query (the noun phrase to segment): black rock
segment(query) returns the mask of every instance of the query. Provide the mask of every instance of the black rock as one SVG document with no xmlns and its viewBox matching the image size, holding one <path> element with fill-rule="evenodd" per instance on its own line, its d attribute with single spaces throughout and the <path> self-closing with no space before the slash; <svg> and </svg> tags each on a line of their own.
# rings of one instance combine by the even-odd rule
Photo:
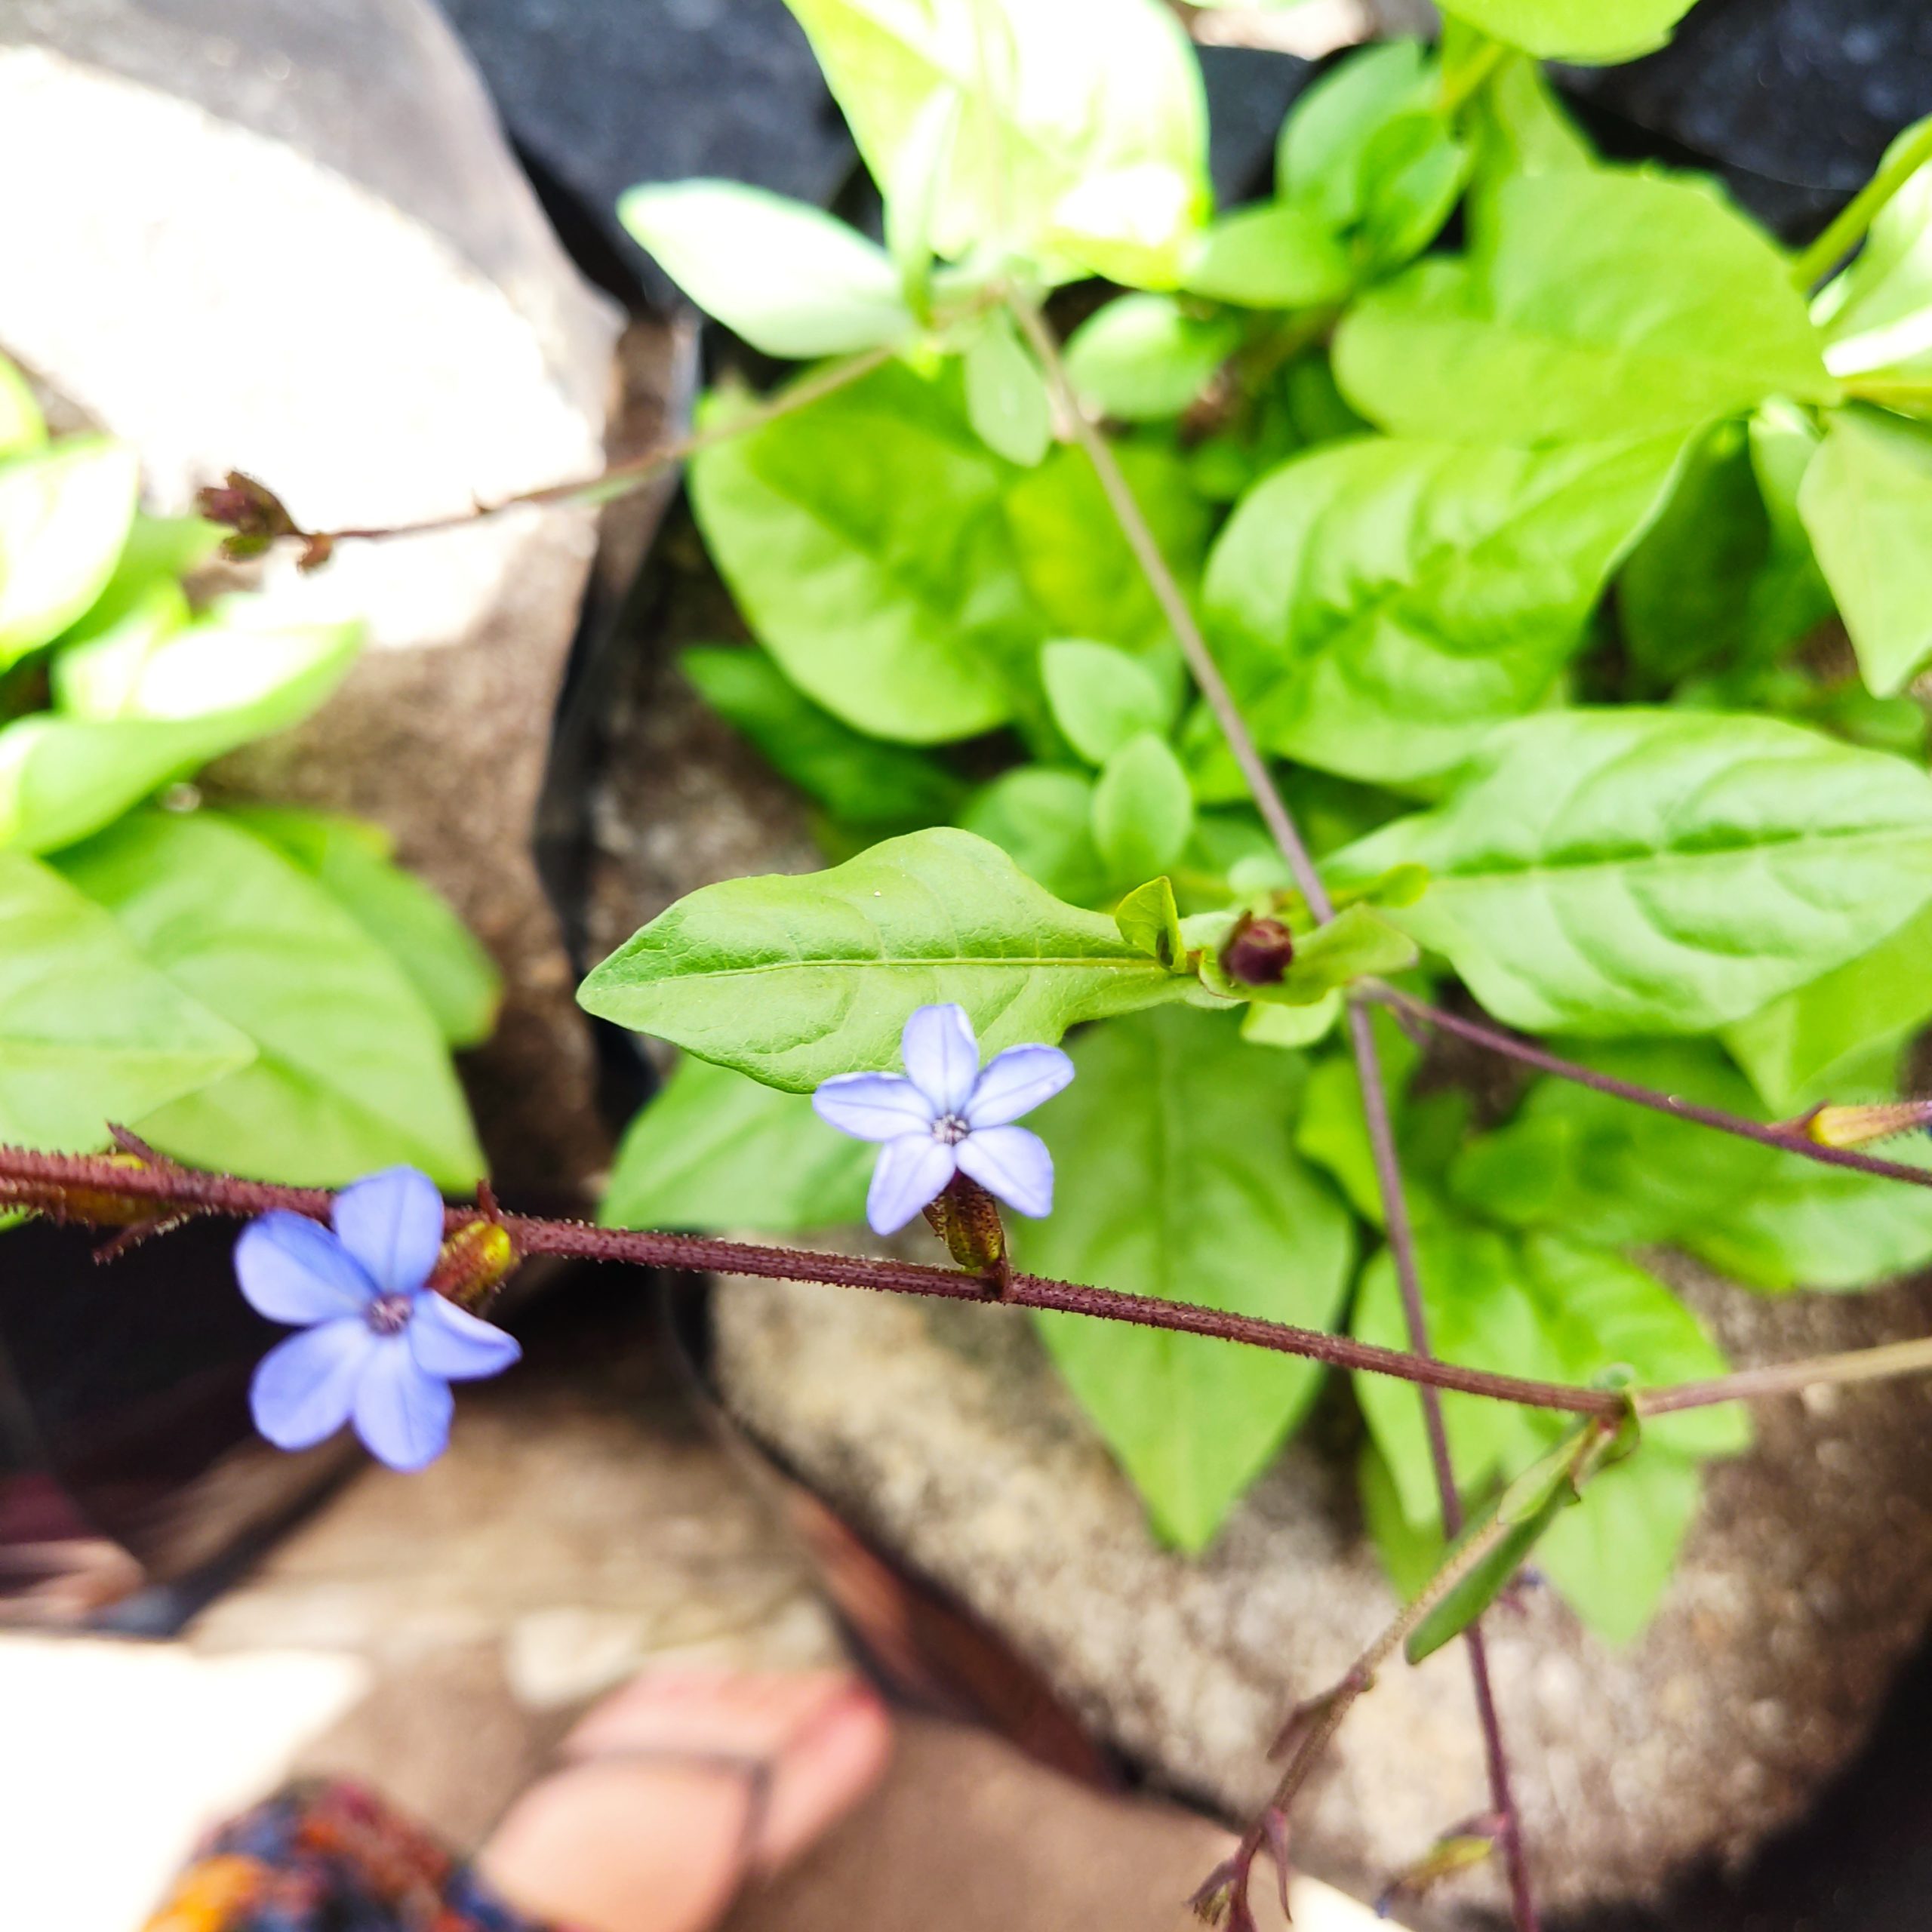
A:
<svg viewBox="0 0 1932 1932">
<path fill-rule="evenodd" d="M 1589 106 L 1598 134 L 1635 152 L 1663 141 L 1679 158 L 1717 165 L 1741 201 L 1790 239 L 1809 236 L 1871 173 L 1891 138 L 1907 123 L 1932 112 L 1932 9 L 1921 0 L 1702 0 L 1686 17 L 1670 45 L 1652 56 L 1617 67 L 1564 70 L 1564 88 Z M 1605 114 L 1628 125 L 1635 138 L 1621 143 L 1598 119 Z"/>
<path fill-rule="evenodd" d="M 817 204 L 829 203 L 853 169 L 854 150 L 802 32 L 781 0 L 439 0 L 487 79 L 512 137 L 557 211 L 557 191 L 580 213 L 617 274 L 638 278 L 660 300 L 669 286 L 623 231 L 614 215 L 617 198 L 632 184 L 705 175 L 730 177 Z M 582 257 L 586 236 L 571 235 Z"/>
</svg>

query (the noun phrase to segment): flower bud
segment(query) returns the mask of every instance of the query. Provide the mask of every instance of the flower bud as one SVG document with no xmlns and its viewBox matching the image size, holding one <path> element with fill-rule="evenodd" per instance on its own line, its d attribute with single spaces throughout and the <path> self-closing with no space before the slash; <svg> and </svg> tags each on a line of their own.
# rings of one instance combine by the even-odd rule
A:
<svg viewBox="0 0 1932 1932">
<path fill-rule="evenodd" d="M 1260 986 L 1278 984 L 1283 980 L 1295 955 L 1293 936 L 1286 924 L 1276 918 L 1244 913 L 1236 923 L 1220 955 L 1220 966 L 1229 980 L 1244 985 Z"/>
<path fill-rule="evenodd" d="M 1854 1149 L 1932 1124 L 1932 1098 L 1895 1102 L 1820 1106 L 1795 1124 L 1817 1143 L 1835 1148 Z"/>
<path fill-rule="evenodd" d="M 955 1262 L 961 1268 L 976 1273 L 989 1273 L 999 1269 L 1005 1254 L 1004 1230 L 998 1204 L 992 1196 L 963 1173 L 958 1174 L 924 1211 L 926 1219 L 946 1245 Z"/>
<path fill-rule="evenodd" d="M 426 1285 L 472 1312 L 485 1303 L 521 1260 L 507 1230 L 497 1221 L 481 1219 L 464 1224 L 446 1238 Z"/>
</svg>

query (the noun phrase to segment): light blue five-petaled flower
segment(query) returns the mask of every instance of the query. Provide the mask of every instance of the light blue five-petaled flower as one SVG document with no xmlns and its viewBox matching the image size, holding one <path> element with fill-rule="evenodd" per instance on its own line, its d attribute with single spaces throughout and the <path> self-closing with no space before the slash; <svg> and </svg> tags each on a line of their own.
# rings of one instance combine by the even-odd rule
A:
<svg viewBox="0 0 1932 1932">
<path fill-rule="evenodd" d="M 901 1040 L 905 1075 L 867 1072 L 834 1076 L 817 1087 L 812 1103 L 819 1117 L 849 1135 L 883 1143 L 867 1195 L 867 1218 L 876 1233 L 889 1234 L 902 1227 L 942 1192 L 958 1171 L 1029 1217 L 1041 1217 L 1051 1211 L 1054 1177 L 1051 1152 L 1036 1134 L 1011 1122 L 1060 1091 L 1074 1077 L 1072 1062 L 1057 1048 L 1028 1044 L 1007 1048 L 981 1068 L 977 1039 L 968 1016 L 957 1004 L 920 1007 L 907 1020 Z"/>
<path fill-rule="evenodd" d="M 333 1232 L 293 1212 L 273 1211 L 253 1222 L 240 1236 L 235 1257 L 244 1297 L 263 1315 L 303 1328 L 276 1346 L 258 1364 L 250 1391 L 255 1425 L 269 1441 L 288 1451 L 312 1447 L 351 1420 L 367 1448 L 393 1469 L 414 1471 L 435 1459 L 446 1446 L 454 1404 L 449 1383 L 495 1375 L 519 1359 L 520 1346 L 509 1336 L 426 1286 L 444 1241 L 445 1206 L 434 1183 L 417 1170 L 398 1167 L 367 1177 L 342 1190 L 333 1203 Z"/>
</svg>

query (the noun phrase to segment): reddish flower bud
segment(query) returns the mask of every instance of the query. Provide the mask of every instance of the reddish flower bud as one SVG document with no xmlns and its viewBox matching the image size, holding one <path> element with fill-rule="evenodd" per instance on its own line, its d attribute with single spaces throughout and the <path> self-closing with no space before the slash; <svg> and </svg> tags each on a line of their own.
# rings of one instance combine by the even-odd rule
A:
<svg viewBox="0 0 1932 1932">
<path fill-rule="evenodd" d="M 1257 986 L 1278 984 L 1285 975 L 1295 954 L 1293 936 L 1286 924 L 1276 918 L 1244 913 L 1237 921 L 1220 956 L 1220 966 L 1229 979 L 1239 983 Z"/>
</svg>

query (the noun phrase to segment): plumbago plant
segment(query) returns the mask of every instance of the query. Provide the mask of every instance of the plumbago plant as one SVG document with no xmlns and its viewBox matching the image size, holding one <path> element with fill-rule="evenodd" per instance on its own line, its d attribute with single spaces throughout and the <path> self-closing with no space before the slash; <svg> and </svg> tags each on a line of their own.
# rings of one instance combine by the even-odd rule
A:
<svg viewBox="0 0 1932 1932">
<path fill-rule="evenodd" d="M 448 1054 L 488 1035 L 498 995 L 494 968 L 444 903 L 392 863 L 385 835 L 346 817 L 253 805 L 214 808 L 182 782 L 222 754 L 297 722 L 329 696 L 356 654 L 356 627 L 275 621 L 248 595 L 193 598 L 183 581 L 212 558 L 222 532 L 202 518 L 159 519 L 138 510 L 136 453 L 91 435 L 51 441 L 23 380 L 0 361 L 0 1137 L 35 1147 L 85 1149 L 106 1145 L 105 1119 L 122 1118 L 174 1157 L 275 1180 L 333 1184 L 388 1161 L 409 1161 L 457 1189 L 475 1184 L 483 1163 Z"/>
<path fill-rule="evenodd" d="M 812 209 L 721 182 L 636 190 L 626 219 L 696 300 L 759 351 L 817 365 L 764 400 L 721 389 L 691 438 L 565 494 L 596 497 L 688 457 L 697 518 L 758 643 L 689 653 L 693 681 L 819 808 L 826 869 L 712 885 L 672 906 L 589 976 L 583 1004 L 685 1056 L 629 1136 L 600 1228 L 435 1206 L 425 1183 L 389 1173 L 339 1197 L 193 1171 L 129 1135 L 106 1157 L 0 1150 L 0 1198 L 109 1225 L 187 1211 L 263 1216 L 240 1255 L 250 1298 L 301 1330 L 263 1365 L 257 1417 L 291 1445 L 353 1420 L 377 1454 L 413 1467 L 441 1446 L 451 1381 L 506 1366 L 515 1345 L 474 1315 L 518 1257 L 544 1252 L 1024 1306 L 1169 1540 L 1198 1549 L 1308 1409 L 1324 1367 L 1355 1372 L 1366 1515 L 1407 1605 L 1343 1680 L 1291 1718 L 1279 1790 L 1196 1902 L 1242 1924 L 1260 1854 L 1285 1869 L 1288 1808 L 1335 1727 L 1386 1657 L 1465 1640 L 1518 1932 L 1537 1917 L 1478 1619 L 1531 1551 L 1582 1617 L 1613 1640 L 1641 1628 L 1696 1507 L 1703 1465 L 1747 1443 L 1743 1398 L 1932 1367 L 1932 1340 L 1737 1373 L 1642 1256 L 1674 1244 L 1758 1289 L 1847 1288 L 1932 1258 L 1932 1164 L 1858 1151 L 1932 1114 L 1898 1093 L 1901 1049 L 1932 1011 L 1932 792 L 1912 681 L 1931 652 L 1932 126 L 1910 130 L 1843 217 L 1794 260 L 1701 180 L 1601 163 L 1561 112 L 1535 60 L 1621 57 L 1666 36 L 1686 0 L 1452 0 L 1442 44 L 1371 48 L 1327 73 L 1287 118 L 1271 201 L 1216 216 L 1204 180 L 1205 109 L 1189 44 L 1155 0 L 792 0 L 883 198 L 883 246 Z M 645 1228 L 899 1226 L 924 1209 L 956 1266 L 804 1251 Z M 1501 1113 L 1428 1074 L 1423 1048 L 1450 1034 L 1537 1075 Z M 242 542 L 296 538 L 313 562 L 353 531 L 306 532 L 245 479 L 220 508 Z M 1010 1248 L 995 1196 L 1039 1219 Z"/>
</svg>

